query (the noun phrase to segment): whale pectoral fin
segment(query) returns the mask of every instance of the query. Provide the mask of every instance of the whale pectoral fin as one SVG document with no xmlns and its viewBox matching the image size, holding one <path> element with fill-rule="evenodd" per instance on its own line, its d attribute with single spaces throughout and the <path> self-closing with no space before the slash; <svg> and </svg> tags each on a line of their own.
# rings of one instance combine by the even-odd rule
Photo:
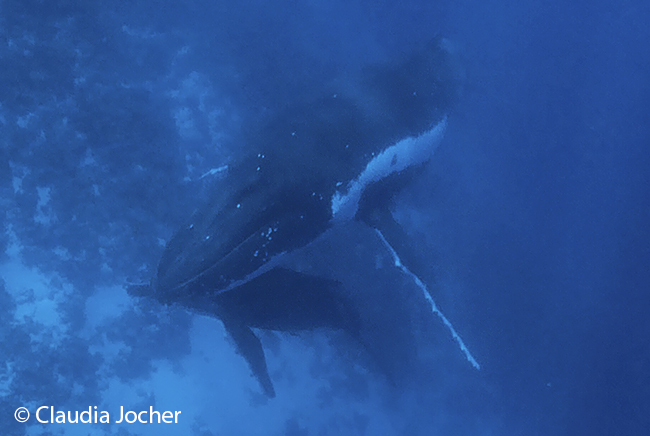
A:
<svg viewBox="0 0 650 436">
<path fill-rule="evenodd" d="M 410 237 L 399 223 L 398 224 L 394 218 L 392 213 L 389 208 L 377 208 L 365 207 L 360 209 L 357 218 L 362 222 L 374 229 L 378 230 L 389 245 L 396 253 L 403 264 L 417 276 L 422 278 L 431 276 L 431 272 L 427 263 L 427 259 L 418 248 L 418 241 L 414 238 Z"/>
<path fill-rule="evenodd" d="M 254 375 L 260 384 L 265 394 L 270 398 L 276 397 L 273 385 L 269 375 L 266 362 L 263 348 L 260 340 L 248 326 L 237 322 L 222 320 L 227 331 L 234 341 L 238 352 L 246 359 Z"/>
<path fill-rule="evenodd" d="M 362 216 L 357 215 L 358 219 L 376 230 L 381 241 L 392 256 L 395 266 L 412 279 L 416 285 L 421 291 L 424 298 L 428 303 L 432 311 L 448 328 L 453 338 L 458 344 L 468 361 L 478 370 L 480 366 L 450 322 L 439 309 L 422 278 L 427 276 L 428 269 L 425 257 L 418 255 L 418 251 L 415 245 L 417 241 L 413 238 L 409 238 L 403 228 L 395 221 L 390 210 L 385 209 L 367 208 Z"/>
</svg>

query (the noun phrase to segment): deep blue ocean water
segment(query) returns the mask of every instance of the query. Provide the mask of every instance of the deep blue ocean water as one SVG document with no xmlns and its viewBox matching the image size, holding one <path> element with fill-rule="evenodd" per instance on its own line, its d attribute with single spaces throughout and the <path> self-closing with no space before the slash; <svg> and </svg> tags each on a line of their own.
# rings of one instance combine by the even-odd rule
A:
<svg viewBox="0 0 650 436">
<path fill-rule="evenodd" d="M 650 6 L 642 2 L 504 2 L 266 1 L 214 2 L 206 1 L 110 2 L 105 5 L 76 1 L 0 1 L 0 252 L 0 433 L 8 435 L 389 435 L 644 435 L 650 430 L 650 185 Z M 374 64 L 394 58 L 435 37 L 441 37 L 461 67 L 462 91 L 450 114 L 446 136 L 429 165 L 397 200 L 394 215 L 418 241 L 436 279 L 431 293 L 481 365 L 479 372 L 470 366 L 444 329 L 424 352 L 445 355 L 416 389 L 397 391 L 344 355 L 325 333 L 290 335 L 269 333 L 262 336 L 278 396 L 266 400 L 217 320 L 131 299 L 124 289 L 125 281 L 152 275 L 165 243 L 195 205 L 223 179 L 206 173 L 230 163 L 246 151 L 239 140 L 256 119 Z M 120 410 L 182 410 L 178 424 L 38 424 L 33 416 L 40 405 L 79 412 L 95 406 L 117 418 Z M 33 415 L 25 425 L 15 421 L 13 412 L 24 405 Z M 358 276 L 373 275 L 365 264 Z"/>
</svg>

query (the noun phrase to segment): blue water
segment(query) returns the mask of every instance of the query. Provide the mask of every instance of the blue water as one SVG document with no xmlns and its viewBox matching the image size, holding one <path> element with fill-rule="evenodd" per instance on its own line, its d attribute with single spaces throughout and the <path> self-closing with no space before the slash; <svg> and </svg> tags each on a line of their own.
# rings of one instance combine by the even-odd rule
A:
<svg viewBox="0 0 650 436">
<path fill-rule="evenodd" d="M 0 4 L 0 203 L 3 232 L 0 238 L 0 433 L 10 435 L 90 434 L 295 435 L 643 435 L 650 429 L 650 226 L 650 29 L 650 7 L 641 1 L 595 2 L 388 2 L 204 1 L 110 2 L 106 5 L 3 0 Z M 256 120 L 302 98 L 313 98 L 326 83 L 342 83 L 368 65 L 395 58 L 440 35 L 462 69 L 463 90 L 450 115 L 446 137 L 430 164 L 397 200 L 395 216 L 430 256 L 434 297 L 481 365 L 480 372 L 470 366 L 443 327 L 425 352 L 444 355 L 416 390 L 400 391 L 358 365 L 326 335 L 262 335 L 278 397 L 267 401 L 217 320 L 131 299 L 124 290 L 125 280 L 149 278 L 171 233 L 222 178 L 203 175 L 242 156 L 245 145 L 238 140 Z M 178 424 L 38 424 L 33 416 L 41 405 L 65 411 L 106 410 L 117 420 L 120 410 L 183 410 Z M 14 411 L 23 405 L 33 415 L 25 425 L 14 420 Z"/>
</svg>

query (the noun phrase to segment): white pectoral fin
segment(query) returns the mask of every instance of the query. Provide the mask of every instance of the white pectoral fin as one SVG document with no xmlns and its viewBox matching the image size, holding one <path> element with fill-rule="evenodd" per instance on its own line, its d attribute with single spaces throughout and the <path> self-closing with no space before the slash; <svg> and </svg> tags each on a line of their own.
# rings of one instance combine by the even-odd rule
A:
<svg viewBox="0 0 650 436">
<path fill-rule="evenodd" d="M 456 331 L 451 323 L 439 309 L 430 294 L 425 284 L 421 281 L 419 277 L 413 273 L 404 265 L 396 252 L 379 229 L 375 229 L 381 240 L 393 257 L 394 265 L 398 268 L 402 270 L 402 272 L 412 278 L 415 283 L 421 290 L 425 299 L 429 302 L 432 312 L 436 314 L 448 328 L 452 336 L 457 343 L 467 359 L 475 369 L 480 370 L 480 365 L 472 355 L 460 336 Z"/>
</svg>

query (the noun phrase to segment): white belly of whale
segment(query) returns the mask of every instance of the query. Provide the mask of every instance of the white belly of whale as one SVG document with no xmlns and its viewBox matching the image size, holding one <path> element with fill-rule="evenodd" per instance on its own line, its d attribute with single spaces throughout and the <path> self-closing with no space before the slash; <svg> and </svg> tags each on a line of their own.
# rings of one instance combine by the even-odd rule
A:
<svg viewBox="0 0 650 436">
<path fill-rule="evenodd" d="M 336 191 L 332 198 L 331 203 L 332 221 L 339 222 L 353 219 L 356 214 L 361 196 L 368 185 L 378 181 L 394 173 L 400 172 L 409 167 L 423 163 L 430 159 L 443 138 L 447 123 L 446 115 L 442 120 L 431 129 L 416 137 L 407 137 L 389 147 L 374 157 L 359 176 L 348 184 L 346 192 Z"/>
</svg>

